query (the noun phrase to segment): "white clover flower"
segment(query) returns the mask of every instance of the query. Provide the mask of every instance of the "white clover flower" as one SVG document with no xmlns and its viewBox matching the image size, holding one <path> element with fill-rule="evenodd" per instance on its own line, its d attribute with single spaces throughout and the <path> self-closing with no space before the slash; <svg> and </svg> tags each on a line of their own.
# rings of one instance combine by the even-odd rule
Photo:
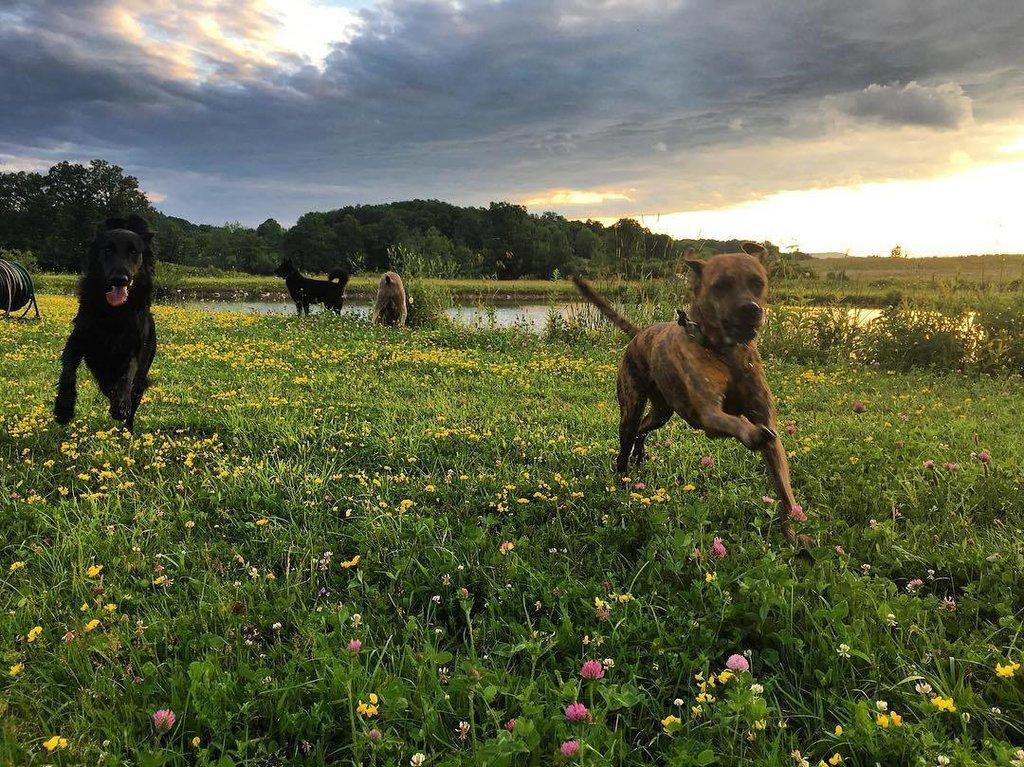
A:
<svg viewBox="0 0 1024 767">
<path fill-rule="evenodd" d="M 850 647 L 847 643 L 842 643 L 838 646 L 837 651 L 838 655 L 843 658 L 850 658 Z"/>
</svg>

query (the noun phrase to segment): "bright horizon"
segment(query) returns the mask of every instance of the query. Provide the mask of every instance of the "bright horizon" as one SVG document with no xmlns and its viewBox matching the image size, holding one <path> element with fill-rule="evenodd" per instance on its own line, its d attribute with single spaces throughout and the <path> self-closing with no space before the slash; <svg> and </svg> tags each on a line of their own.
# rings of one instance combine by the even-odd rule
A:
<svg viewBox="0 0 1024 767">
<path fill-rule="evenodd" d="M 1024 251 L 1024 218 L 1013 203 L 1024 171 L 1024 71 L 1019 53 L 1024 7 L 1015 0 L 989 0 L 969 6 L 878 0 L 869 11 L 841 0 L 802 7 L 759 0 L 610 0 L 596 7 L 578 0 L 248 0 L 213 4 L 200 0 L 90 0 L 69 6 L 15 0 L 0 10 L 0 64 L 7 78 L 0 96 L 0 170 L 42 170 L 61 160 L 108 159 L 135 175 L 160 210 L 200 223 L 257 223 L 270 216 L 288 225 L 306 211 L 413 198 L 435 198 L 472 206 L 503 199 L 575 219 L 637 217 L 653 230 L 687 238 L 751 238 L 818 253 L 885 254 L 898 243 L 912 256 Z"/>
</svg>

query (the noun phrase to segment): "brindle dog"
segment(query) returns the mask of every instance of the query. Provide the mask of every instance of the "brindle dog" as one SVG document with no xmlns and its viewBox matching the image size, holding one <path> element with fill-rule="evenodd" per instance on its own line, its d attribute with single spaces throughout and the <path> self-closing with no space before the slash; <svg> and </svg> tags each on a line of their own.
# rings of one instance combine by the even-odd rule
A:
<svg viewBox="0 0 1024 767">
<path fill-rule="evenodd" d="M 787 542 L 798 541 L 788 516 L 795 505 L 786 455 L 776 431 L 776 412 L 755 340 L 764 321 L 767 275 L 763 262 L 767 254 L 761 244 L 745 243 L 742 253 L 719 254 L 706 261 L 688 259 L 694 296 L 689 314 L 679 309 L 677 322 L 660 323 L 641 330 L 621 315 L 582 278 L 573 278 L 580 292 L 613 323 L 632 338 L 618 370 L 617 391 L 620 410 L 620 449 L 614 466 L 619 473 L 627 472 L 630 456 L 638 463 L 644 461 L 646 436 L 668 422 L 674 412 L 711 438 L 734 437 L 750 450 L 761 451 L 781 500 L 780 520 Z M 644 416 L 645 405 L 650 401 L 651 410 Z M 801 535 L 801 543 L 808 544 L 812 541 Z"/>
</svg>

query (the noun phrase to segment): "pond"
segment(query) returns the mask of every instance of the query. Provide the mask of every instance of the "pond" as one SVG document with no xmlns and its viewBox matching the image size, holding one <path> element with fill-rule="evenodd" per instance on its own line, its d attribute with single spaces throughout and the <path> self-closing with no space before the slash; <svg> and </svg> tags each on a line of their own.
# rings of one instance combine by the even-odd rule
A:
<svg viewBox="0 0 1024 767">
<path fill-rule="evenodd" d="M 579 311 L 587 311 L 588 307 L 582 304 L 561 302 L 550 305 L 546 303 L 510 303 L 496 302 L 491 304 L 455 305 L 447 310 L 448 315 L 457 322 L 470 327 L 522 327 L 539 332 L 543 330 L 552 307 L 564 317 L 568 317 Z M 295 315 L 295 304 L 288 300 L 267 298 L 250 300 L 190 300 L 172 303 L 176 305 L 212 312 L 225 312 L 288 315 Z M 348 298 L 343 310 L 368 319 L 372 308 L 372 301 Z M 312 306 L 309 312 L 314 313 L 324 310 L 319 306 Z"/>
<path fill-rule="evenodd" d="M 582 315 L 593 317 L 595 310 L 588 304 L 579 302 L 531 303 L 520 303 L 500 300 L 485 304 L 457 304 L 447 309 L 447 314 L 456 322 L 467 327 L 498 328 L 517 327 L 541 333 L 544 329 L 552 309 L 567 319 Z M 174 305 L 214 312 L 250 313 L 276 315 L 295 315 L 295 306 L 291 301 L 274 297 L 265 297 L 254 299 L 217 299 L 174 301 Z M 344 311 L 368 319 L 372 308 L 372 301 L 359 297 L 346 299 Z M 881 309 L 844 309 L 859 325 L 865 325 L 880 315 Z M 800 307 L 804 312 L 823 311 L 820 307 Z M 323 311 L 322 307 L 312 306 L 311 313 Z"/>
</svg>

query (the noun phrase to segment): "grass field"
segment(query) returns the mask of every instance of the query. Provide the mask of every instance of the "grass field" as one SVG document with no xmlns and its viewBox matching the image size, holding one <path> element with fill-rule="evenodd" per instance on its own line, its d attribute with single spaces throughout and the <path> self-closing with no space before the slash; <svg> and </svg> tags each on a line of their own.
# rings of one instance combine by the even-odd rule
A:
<svg viewBox="0 0 1024 767">
<path fill-rule="evenodd" d="M 676 420 L 652 438 L 652 462 L 621 481 L 608 471 L 615 431 L 614 374 L 623 338 L 605 333 L 557 343 L 517 332 L 374 328 L 349 318 L 213 315 L 162 306 L 156 310 L 160 347 L 135 437 L 120 434 L 84 370 L 76 422 L 65 429 L 49 417 L 59 354 L 74 307 L 70 298 L 43 296 L 41 323 L 0 322 L 0 616 L 4 672 L 0 686 L 0 764 L 137 765 L 417 764 L 436 765 L 815 765 L 1011 765 L 1024 736 L 1022 503 L 1024 397 L 1020 375 L 902 372 L 844 364 L 807 366 L 769 358 L 797 492 L 820 546 L 803 556 L 783 545 L 760 461 L 733 442 L 709 441 Z M 174 725 L 161 733 L 150 717 L 162 708 L 175 711 Z"/>
</svg>

